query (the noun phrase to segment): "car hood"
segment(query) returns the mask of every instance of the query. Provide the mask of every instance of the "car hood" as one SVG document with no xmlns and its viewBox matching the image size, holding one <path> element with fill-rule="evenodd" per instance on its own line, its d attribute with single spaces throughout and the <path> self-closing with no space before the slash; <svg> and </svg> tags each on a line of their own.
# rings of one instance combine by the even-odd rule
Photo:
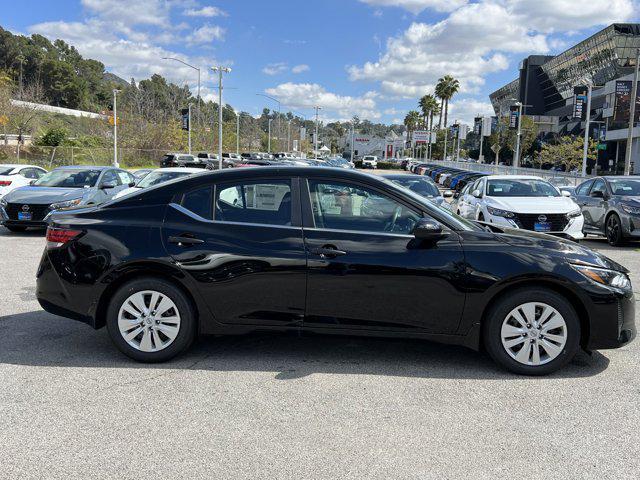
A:
<svg viewBox="0 0 640 480">
<path fill-rule="evenodd" d="M 116 199 L 126 195 L 130 193 L 136 192 L 142 190 L 142 187 L 137 187 L 133 186 L 135 187 L 130 187 L 123 190 L 122 190 L 116 194 L 113 198 Z"/>
<path fill-rule="evenodd" d="M 575 242 L 561 237 L 520 229 L 514 229 L 491 226 L 499 240 L 513 247 L 538 248 L 542 249 L 550 255 L 560 256 L 569 263 L 582 264 L 629 273 L 628 269 L 607 257 L 586 247 L 582 246 Z"/>
<path fill-rule="evenodd" d="M 47 187 L 25 186 L 16 189 L 10 192 L 3 197 L 4 200 L 10 203 L 48 204 L 64 201 L 77 199 L 83 197 L 87 189 L 83 188 L 69 188 Z"/>
<path fill-rule="evenodd" d="M 622 197 L 617 197 L 618 201 L 626 204 L 640 207 L 640 196 L 620 196 Z"/>
<path fill-rule="evenodd" d="M 546 214 L 553 213 L 567 213 L 575 210 L 579 207 L 572 199 L 562 196 L 556 197 L 487 197 L 487 205 L 497 208 L 518 213 Z"/>
</svg>

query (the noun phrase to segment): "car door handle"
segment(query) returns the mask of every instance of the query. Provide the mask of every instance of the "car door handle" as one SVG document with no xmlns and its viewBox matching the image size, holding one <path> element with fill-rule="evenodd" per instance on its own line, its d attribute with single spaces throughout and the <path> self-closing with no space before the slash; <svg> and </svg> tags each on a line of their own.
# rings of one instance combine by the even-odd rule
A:
<svg viewBox="0 0 640 480">
<path fill-rule="evenodd" d="M 171 236 L 167 239 L 169 243 L 176 244 L 180 246 L 187 246 L 199 244 L 203 244 L 204 240 L 199 239 L 191 237 L 183 236 Z"/>
<path fill-rule="evenodd" d="M 339 256 L 343 256 L 347 254 L 347 252 L 338 249 L 332 246 L 323 246 L 325 247 L 313 248 L 309 249 L 309 252 L 314 255 L 320 256 L 322 258 L 334 258 Z"/>
</svg>

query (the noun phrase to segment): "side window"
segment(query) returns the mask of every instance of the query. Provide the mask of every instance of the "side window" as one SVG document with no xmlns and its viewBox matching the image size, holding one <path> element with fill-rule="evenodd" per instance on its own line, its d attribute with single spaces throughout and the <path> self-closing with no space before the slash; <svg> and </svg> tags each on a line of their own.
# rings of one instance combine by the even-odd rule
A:
<svg viewBox="0 0 640 480">
<path fill-rule="evenodd" d="M 36 169 L 30 168 L 26 168 L 21 170 L 20 170 L 19 174 L 28 179 L 35 179 L 39 178 L 36 173 Z"/>
<path fill-rule="evenodd" d="M 38 169 L 34 169 L 35 174 L 35 178 L 39 178 L 38 179 L 47 173 L 45 170 Z"/>
<path fill-rule="evenodd" d="M 587 195 L 588 191 L 594 181 L 590 180 L 583 183 L 576 188 L 575 193 L 577 195 L 582 196 Z"/>
<path fill-rule="evenodd" d="M 292 205 L 290 180 L 266 180 L 264 181 L 251 181 L 220 184 L 216 186 L 215 213 L 215 220 L 236 222 L 286 226 L 291 225 Z"/>
<path fill-rule="evenodd" d="M 322 180 L 309 180 L 310 199 L 316 227 L 320 228 L 369 232 L 384 232 L 410 234 L 421 215 L 398 202 L 373 189 L 353 184 L 333 182 Z"/>
<path fill-rule="evenodd" d="M 598 191 L 603 193 L 606 191 L 606 187 L 604 181 L 601 179 L 596 179 L 590 192 L 590 195 L 594 194 L 593 193 Z"/>
<path fill-rule="evenodd" d="M 212 188 L 209 186 L 204 187 L 189 191 L 183 195 L 182 207 L 203 218 L 209 220 L 213 220 L 212 209 Z"/>
<path fill-rule="evenodd" d="M 119 171 L 118 170 L 117 175 L 119 179 L 119 184 L 122 185 L 127 185 L 130 183 L 135 181 L 132 175 L 131 175 L 127 172 L 123 171 Z"/>
<path fill-rule="evenodd" d="M 101 183 L 104 184 L 108 184 L 108 183 L 112 184 L 119 185 L 118 178 L 115 171 L 113 170 L 107 170 L 109 171 L 105 172 L 102 178 Z"/>
</svg>

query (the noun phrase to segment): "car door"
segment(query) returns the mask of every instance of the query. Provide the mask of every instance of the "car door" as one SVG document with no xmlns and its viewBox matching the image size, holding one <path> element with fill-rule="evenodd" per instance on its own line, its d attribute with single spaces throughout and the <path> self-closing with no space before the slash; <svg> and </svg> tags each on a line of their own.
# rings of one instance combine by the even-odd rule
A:
<svg viewBox="0 0 640 480">
<path fill-rule="evenodd" d="M 607 209 L 608 201 L 608 197 L 606 185 L 602 178 L 595 179 L 587 197 L 583 209 L 586 212 L 584 216 L 589 218 L 588 222 L 591 227 L 599 231 L 604 231 L 604 220 Z"/>
<path fill-rule="evenodd" d="M 475 181 L 466 196 L 466 201 L 467 209 L 465 218 L 471 219 L 473 220 L 477 219 L 481 204 L 483 200 L 482 196 L 484 192 L 485 180 L 484 178 L 480 178 Z M 480 191 L 481 197 L 479 198 L 475 197 L 473 194 L 476 190 Z"/>
<path fill-rule="evenodd" d="M 308 257 L 307 300 L 304 328 L 407 331 L 437 333 L 453 333 L 457 330 L 465 298 L 464 291 L 458 287 L 464 271 L 464 259 L 458 235 L 452 231 L 438 242 L 425 243 L 417 241 L 411 233 L 413 226 L 424 215 L 398 198 L 363 183 L 312 177 L 302 184 L 301 192 L 304 218 L 304 239 Z"/>
<path fill-rule="evenodd" d="M 107 169 L 100 176 L 96 184 L 96 188 L 94 188 L 90 198 L 88 199 L 88 203 L 99 205 L 111 198 L 112 190 L 115 190 L 119 182 L 116 171 L 115 169 Z"/>
<path fill-rule="evenodd" d="M 162 229 L 162 237 L 166 250 L 185 274 L 193 278 L 216 321 L 221 324 L 278 327 L 300 326 L 304 314 L 306 285 L 306 258 L 302 234 L 297 179 L 284 176 L 276 178 L 234 180 L 216 184 L 203 184 L 183 193 L 168 207 Z"/>
<path fill-rule="evenodd" d="M 581 210 L 583 214 L 584 220 L 584 228 L 587 229 L 593 228 L 593 225 L 591 223 L 591 218 L 588 213 L 587 208 L 589 201 L 589 191 L 593 183 L 593 180 L 589 180 L 582 183 L 576 187 L 572 194 L 571 198 L 577 203 Z"/>
<path fill-rule="evenodd" d="M 136 183 L 134 176 L 128 172 L 124 170 L 117 170 L 116 175 L 118 180 L 117 185 L 109 194 L 109 198 L 113 198 L 116 194 L 124 190 L 129 188 Z"/>
</svg>

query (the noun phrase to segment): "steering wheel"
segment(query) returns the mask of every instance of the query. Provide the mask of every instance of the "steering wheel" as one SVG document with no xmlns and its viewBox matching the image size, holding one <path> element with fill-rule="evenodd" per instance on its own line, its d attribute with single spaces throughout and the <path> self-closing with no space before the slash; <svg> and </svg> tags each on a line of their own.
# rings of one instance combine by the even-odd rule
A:
<svg viewBox="0 0 640 480">
<path fill-rule="evenodd" d="M 385 231 L 392 232 L 395 230 L 396 224 L 400 216 L 402 211 L 402 208 L 403 207 L 399 206 L 395 208 L 392 219 L 391 220 L 385 227 Z"/>
</svg>

